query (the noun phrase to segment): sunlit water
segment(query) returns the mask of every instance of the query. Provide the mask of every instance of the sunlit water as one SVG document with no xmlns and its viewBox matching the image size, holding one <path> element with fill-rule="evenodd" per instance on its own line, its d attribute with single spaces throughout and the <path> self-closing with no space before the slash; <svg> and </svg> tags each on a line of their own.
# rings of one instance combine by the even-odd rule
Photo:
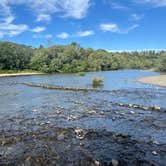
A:
<svg viewBox="0 0 166 166">
<path fill-rule="evenodd" d="M 95 102 L 95 98 L 102 99 L 119 102 L 120 101 L 130 103 L 140 104 L 147 105 L 158 105 L 162 107 L 166 107 L 166 103 L 164 99 L 166 98 L 166 89 L 151 85 L 142 84 L 135 81 L 138 78 L 146 76 L 156 75 L 159 73 L 153 72 L 142 71 L 136 70 L 125 70 L 123 71 L 118 71 L 98 72 L 88 73 L 83 77 L 72 74 L 65 74 L 43 75 L 28 76 L 16 77 L 0 78 L 0 112 L 2 117 L 4 113 L 5 114 L 14 114 L 21 109 L 31 110 L 35 107 L 39 107 L 46 104 L 51 106 L 57 105 L 65 107 L 65 105 L 69 105 L 70 100 L 82 100 L 87 99 L 88 96 L 91 97 L 93 96 Z M 67 92 L 63 91 L 49 90 L 37 88 L 28 87 L 23 85 L 12 85 L 12 83 L 17 82 L 29 82 L 46 84 L 66 86 L 67 87 L 76 87 L 91 88 L 91 79 L 95 76 L 104 78 L 104 86 L 100 89 L 113 90 L 121 90 L 121 93 L 116 94 L 98 93 L 87 93 L 83 95 L 78 95 L 74 92 Z M 129 92 L 123 91 L 128 90 Z M 135 93 L 131 93 L 135 91 Z"/>
</svg>

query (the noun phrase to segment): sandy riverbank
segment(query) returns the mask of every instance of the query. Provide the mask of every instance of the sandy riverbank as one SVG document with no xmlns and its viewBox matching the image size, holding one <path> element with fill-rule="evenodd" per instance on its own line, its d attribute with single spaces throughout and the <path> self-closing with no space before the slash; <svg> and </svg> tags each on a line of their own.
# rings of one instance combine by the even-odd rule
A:
<svg viewBox="0 0 166 166">
<path fill-rule="evenodd" d="M 156 85 L 166 87 L 166 75 L 156 75 L 158 76 L 154 76 L 144 77 L 137 80 L 137 81 L 142 83 Z"/>
<path fill-rule="evenodd" d="M 25 76 L 38 75 L 42 75 L 44 73 L 13 73 L 11 74 L 0 74 L 0 77 L 10 77 L 21 76 Z"/>
</svg>

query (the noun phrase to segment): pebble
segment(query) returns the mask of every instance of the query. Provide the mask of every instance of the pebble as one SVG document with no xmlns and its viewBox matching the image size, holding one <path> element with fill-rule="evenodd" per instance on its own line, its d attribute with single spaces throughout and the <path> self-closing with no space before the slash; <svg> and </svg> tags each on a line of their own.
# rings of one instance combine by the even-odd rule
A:
<svg viewBox="0 0 166 166">
<path fill-rule="evenodd" d="M 89 114 L 96 114 L 97 112 L 93 110 L 94 111 L 89 111 Z"/>
<path fill-rule="evenodd" d="M 129 104 L 130 109 L 132 107 L 134 106 L 131 104 Z"/>
<path fill-rule="evenodd" d="M 58 111 L 57 109 L 56 114 L 61 114 L 63 112 L 59 110 Z"/>
<path fill-rule="evenodd" d="M 119 113 L 122 115 L 125 115 L 125 113 L 123 112 Z"/>
<path fill-rule="evenodd" d="M 112 120 L 115 121 L 117 119 L 114 117 L 112 117 Z"/>
<path fill-rule="evenodd" d="M 72 115 L 68 117 L 67 120 L 70 121 L 71 120 L 72 121 L 77 120 L 77 117 L 76 117 Z"/>
<path fill-rule="evenodd" d="M 154 141 L 153 144 L 160 145 L 160 143 L 156 141 Z"/>
<path fill-rule="evenodd" d="M 119 164 L 118 160 L 112 159 L 111 162 L 113 166 L 118 166 Z"/>
<path fill-rule="evenodd" d="M 47 124 L 45 123 L 40 123 L 41 126 Z"/>
<path fill-rule="evenodd" d="M 100 166 L 100 162 L 96 160 L 95 163 L 94 161 L 95 166 Z"/>
<path fill-rule="evenodd" d="M 134 111 L 130 111 L 131 114 L 135 114 L 135 112 Z"/>
<path fill-rule="evenodd" d="M 154 155 L 158 155 L 159 154 L 155 151 L 152 151 L 153 156 Z"/>
<path fill-rule="evenodd" d="M 76 128 L 75 131 L 76 135 L 76 139 L 77 138 L 81 140 L 84 139 L 86 134 L 88 134 L 86 133 L 88 132 L 83 129 Z"/>
<path fill-rule="evenodd" d="M 35 109 L 33 110 L 31 111 L 33 112 L 41 112 L 39 110 Z"/>
<path fill-rule="evenodd" d="M 147 110 L 148 110 L 148 107 L 142 107 L 142 109 Z"/>
<path fill-rule="evenodd" d="M 133 108 L 139 108 L 139 106 L 137 105 L 133 105 Z"/>
</svg>

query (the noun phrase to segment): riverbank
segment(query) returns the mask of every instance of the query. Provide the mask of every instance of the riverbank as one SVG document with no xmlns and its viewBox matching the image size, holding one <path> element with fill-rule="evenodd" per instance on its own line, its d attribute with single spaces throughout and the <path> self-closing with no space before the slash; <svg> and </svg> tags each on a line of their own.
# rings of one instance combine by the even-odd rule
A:
<svg viewBox="0 0 166 166">
<path fill-rule="evenodd" d="M 164 87 L 166 87 L 166 75 L 158 75 L 156 76 L 150 76 L 137 79 L 137 81 L 142 83 L 156 85 Z"/>
<path fill-rule="evenodd" d="M 39 75 L 43 74 L 45 73 L 37 72 L 39 71 L 27 70 L 18 71 L 8 70 L 0 70 L 0 77 L 11 77 L 20 76 L 24 76 Z"/>
<path fill-rule="evenodd" d="M 12 74 L 0 74 L 0 77 L 11 77 L 22 76 L 26 76 L 37 75 L 41 75 L 45 73 L 14 73 Z"/>
</svg>

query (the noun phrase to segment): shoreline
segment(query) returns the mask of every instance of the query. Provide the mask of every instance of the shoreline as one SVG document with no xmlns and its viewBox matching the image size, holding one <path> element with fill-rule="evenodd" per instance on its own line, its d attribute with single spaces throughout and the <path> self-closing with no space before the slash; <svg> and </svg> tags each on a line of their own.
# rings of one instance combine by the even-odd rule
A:
<svg viewBox="0 0 166 166">
<path fill-rule="evenodd" d="M 141 83 L 155 85 L 163 87 L 166 87 L 166 74 L 162 74 L 164 75 L 149 76 L 140 78 L 135 81 L 137 81 Z"/>
<path fill-rule="evenodd" d="M 27 76 L 38 75 L 42 75 L 45 73 L 30 73 L 26 72 L 28 73 L 24 72 L 26 73 L 16 73 L 6 74 L 8 73 L 4 74 L 0 74 L 0 78 L 3 77 L 12 77 L 23 76 Z"/>
</svg>

